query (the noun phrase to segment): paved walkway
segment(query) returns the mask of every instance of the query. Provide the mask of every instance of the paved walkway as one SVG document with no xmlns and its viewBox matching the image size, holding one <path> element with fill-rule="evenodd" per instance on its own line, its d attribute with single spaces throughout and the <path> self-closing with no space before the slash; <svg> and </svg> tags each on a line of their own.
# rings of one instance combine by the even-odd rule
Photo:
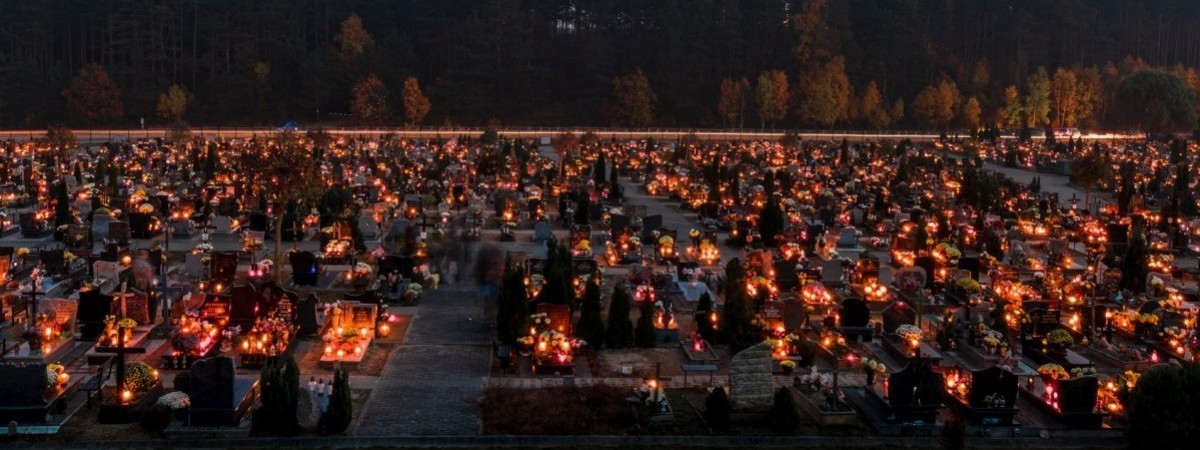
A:
<svg viewBox="0 0 1200 450">
<path fill-rule="evenodd" d="M 568 377 L 547 377 L 543 378 L 521 377 L 499 378 L 494 377 L 487 380 L 487 387 L 492 388 L 512 388 L 533 389 L 549 387 L 560 387 L 564 386 Z M 588 387 L 598 385 L 605 385 L 619 387 L 635 388 L 642 385 L 643 379 L 635 377 L 579 377 L 572 380 L 576 387 Z M 710 379 L 707 373 L 698 373 L 687 376 L 686 384 L 683 376 L 676 376 L 660 381 L 663 387 L 669 389 L 692 387 L 710 387 Z M 844 370 L 839 376 L 839 383 L 843 386 L 858 386 L 865 385 L 866 377 L 860 370 Z M 775 386 L 784 386 L 793 384 L 793 375 L 777 375 L 773 376 Z M 721 374 L 712 376 L 712 384 L 718 386 L 728 386 L 728 375 Z"/>
<path fill-rule="evenodd" d="M 355 432 L 357 436 L 423 436 L 478 435 L 481 429 L 478 401 L 482 395 L 490 360 L 491 329 L 474 284 L 461 283 L 427 292 L 418 308 L 404 342 L 393 351 L 366 405 Z"/>
</svg>

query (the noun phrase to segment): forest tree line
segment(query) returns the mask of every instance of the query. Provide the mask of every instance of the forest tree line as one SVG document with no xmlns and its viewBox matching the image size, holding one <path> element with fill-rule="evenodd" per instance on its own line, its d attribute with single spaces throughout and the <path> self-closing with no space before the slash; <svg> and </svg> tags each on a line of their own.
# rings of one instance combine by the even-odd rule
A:
<svg viewBox="0 0 1200 450">
<path fill-rule="evenodd" d="M 39 127 L 59 121 L 78 126 L 133 125 L 144 117 L 149 125 L 186 121 L 207 124 L 273 124 L 289 118 L 302 123 L 337 121 L 386 125 L 559 125 L 856 129 L 1050 126 L 1054 127 L 1172 129 L 1193 129 L 1200 82 L 1200 2 L 1185 0 L 900 0 L 369 0 L 347 1 L 319 0 L 0 0 L 0 126 Z"/>
</svg>

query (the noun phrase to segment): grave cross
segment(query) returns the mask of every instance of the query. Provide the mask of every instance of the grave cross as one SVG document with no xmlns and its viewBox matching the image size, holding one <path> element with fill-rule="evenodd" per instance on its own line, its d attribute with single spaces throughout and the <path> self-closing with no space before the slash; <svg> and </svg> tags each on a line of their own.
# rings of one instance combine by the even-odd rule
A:
<svg viewBox="0 0 1200 450">
<path fill-rule="evenodd" d="M 29 319 L 33 325 L 36 325 L 35 321 L 39 312 L 39 307 L 38 296 L 46 294 L 47 293 L 41 291 L 42 279 L 42 274 L 41 263 L 36 267 L 31 274 L 31 282 L 29 290 L 24 293 L 30 297 L 30 312 Z"/>
<path fill-rule="evenodd" d="M 118 392 L 124 389 L 126 376 L 126 365 L 125 360 L 126 354 L 141 354 L 146 352 L 145 348 L 137 347 L 126 347 L 125 332 L 118 325 L 117 330 L 117 342 L 115 347 L 109 346 L 97 346 L 96 353 L 109 353 L 114 354 L 117 358 L 117 372 L 116 370 Z M 120 296 L 119 295 L 120 303 L 121 319 L 125 318 L 126 308 L 125 297 L 126 299 L 126 284 L 122 282 Z"/>
</svg>

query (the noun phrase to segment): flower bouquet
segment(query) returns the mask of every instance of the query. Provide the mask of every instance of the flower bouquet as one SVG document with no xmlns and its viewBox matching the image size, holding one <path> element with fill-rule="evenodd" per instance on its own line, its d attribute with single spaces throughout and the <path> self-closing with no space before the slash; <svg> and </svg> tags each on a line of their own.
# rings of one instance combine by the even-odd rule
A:
<svg viewBox="0 0 1200 450">
<path fill-rule="evenodd" d="M 1061 380 L 1065 380 L 1071 377 L 1070 373 L 1065 370 L 1061 365 L 1050 363 L 1041 365 L 1037 369 L 1037 371 L 1044 381 L 1051 383 Z"/>
<path fill-rule="evenodd" d="M 897 336 L 904 341 L 909 342 L 914 341 L 914 340 L 919 342 L 923 337 L 923 331 L 918 327 L 909 324 L 899 325 L 896 331 Z"/>
<path fill-rule="evenodd" d="M 1046 342 L 1052 346 L 1060 349 L 1064 349 L 1071 346 L 1075 343 L 1074 339 L 1069 332 L 1064 329 L 1056 329 L 1046 334 Z"/>
<path fill-rule="evenodd" d="M 190 407 L 190 397 L 185 393 L 180 391 L 176 391 L 165 394 L 156 401 L 157 404 L 169 407 L 172 410 L 186 409 Z"/>
</svg>

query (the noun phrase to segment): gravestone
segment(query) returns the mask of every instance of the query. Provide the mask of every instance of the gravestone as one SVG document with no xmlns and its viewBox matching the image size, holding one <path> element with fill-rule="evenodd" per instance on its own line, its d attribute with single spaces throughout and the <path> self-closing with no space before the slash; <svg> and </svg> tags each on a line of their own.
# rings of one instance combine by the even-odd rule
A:
<svg viewBox="0 0 1200 450">
<path fill-rule="evenodd" d="M 254 324 L 259 304 L 261 297 L 253 287 L 247 286 L 236 286 L 230 292 L 230 298 L 231 300 L 229 318 L 229 325 L 240 326 L 243 334 L 249 331 Z"/>
<path fill-rule="evenodd" d="M 292 270 L 293 283 L 298 286 L 316 286 L 319 275 L 319 270 L 314 253 L 307 251 L 294 252 L 289 254 L 289 260 Z"/>
<path fill-rule="evenodd" d="M 1008 370 L 997 366 L 978 371 L 973 371 L 968 396 L 969 405 L 973 408 L 995 408 L 996 405 L 985 402 L 986 398 L 997 394 L 1004 399 L 1004 408 L 1015 408 L 1019 378 Z"/>
<path fill-rule="evenodd" d="M 319 328 L 319 324 L 316 317 L 316 308 L 318 301 L 314 294 L 310 295 L 298 301 L 296 308 L 296 321 L 298 325 L 298 334 L 302 336 L 310 335 L 316 332 Z"/>
<path fill-rule="evenodd" d="M 364 240 L 375 240 L 379 235 L 378 224 L 372 215 L 360 215 L 358 218 L 358 226 L 362 234 Z"/>
<path fill-rule="evenodd" d="M 1080 414 L 1091 414 L 1095 408 L 1099 384 L 1098 378 L 1093 375 L 1058 381 L 1058 399 L 1059 409 L 1063 415 Z"/>
<path fill-rule="evenodd" d="M 132 237 L 143 239 L 152 237 L 153 235 L 157 234 L 158 230 L 152 230 L 152 227 L 155 222 L 154 217 L 150 214 L 138 212 L 134 212 L 129 215 L 129 228 Z"/>
<path fill-rule="evenodd" d="M 773 400 L 774 388 L 772 374 L 773 367 L 772 354 L 772 348 L 768 342 L 764 341 L 737 353 L 730 362 L 730 400 L 735 411 L 765 411 L 771 407 Z"/>
<path fill-rule="evenodd" d="M 662 228 L 663 220 L 663 216 L 659 214 L 643 217 L 642 236 L 642 241 L 648 243 L 655 242 L 653 232 Z"/>
<path fill-rule="evenodd" d="M 534 225 L 533 242 L 538 243 L 544 243 L 554 238 L 551 227 L 549 223 L 545 221 L 539 221 Z"/>
<path fill-rule="evenodd" d="M 4 380 L 0 385 L 0 419 L 5 423 L 16 421 L 20 423 L 44 423 L 47 414 L 50 406 L 43 397 L 48 385 L 47 364 L 32 364 L 21 366 L 0 364 L 0 380 Z"/>
<path fill-rule="evenodd" d="M 39 258 L 44 270 L 49 274 L 60 274 L 66 271 L 66 268 L 64 250 L 60 249 L 48 249 L 40 251 Z"/>
<path fill-rule="evenodd" d="M 779 260 L 774 263 L 774 268 L 776 276 L 776 285 L 782 290 L 788 290 L 796 287 L 799 281 L 795 263 L 785 260 Z"/>
<path fill-rule="evenodd" d="M 842 261 L 836 259 L 823 261 L 821 267 L 821 283 L 827 286 L 837 286 L 845 284 L 844 275 L 844 269 Z"/>
<path fill-rule="evenodd" d="M 105 329 L 104 319 L 111 311 L 112 297 L 103 293 L 99 289 L 80 290 L 79 299 L 79 308 L 77 312 L 77 320 L 81 323 L 79 340 L 88 341 L 95 341 Z"/>
<path fill-rule="evenodd" d="M 699 207 L 698 214 L 701 219 L 715 219 L 719 218 L 719 204 L 715 202 L 706 202 Z"/>
<path fill-rule="evenodd" d="M 45 300 L 40 300 L 39 310 L 50 314 L 54 323 L 59 324 L 66 324 L 66 331 L 74 331 L 79 307 L 79 302 L 75 299 L 49 299 Z"/>
<path fill-rule="evenodd" d="M 629 217 L 625 215 L 611 215 L 609 221 L 609 230 L 613 235 L 617 235 L 625 231 L 629 227 L 631 226 L 631 221 Z"/>
<path fill-rule="evenodd" d="M 213 234 L 220 235 L 227 235 L 232 233 L 232 219 L 226 216 L 215 216 L 210 219 L 209 226 L 213 229 Z"/>
<path fill-rule="evenodd" d="M 117 262 L 104 261 L 98 260 L 93 263 L 93 274 L 95 278 L 99 278 L 108 281 L 118 281 L 120 276 L 121 268 L 121 264 Z"/>
<path fill-rule="evenodd" d="M 151 323 L 149 299 L 145 294 L 133 292 L 127 292 L 124 294 L 125 302 L 125 316 L 133 320 L 139 325 L 146 325 Z M 110 313 L 118 318 L 121 318 L 121 309 L 120 294 L 118 293 L 114 298 L 111 308 Z"/>
<path fill-rule="evenodd" d="M 853 227 L 843 227 L 839 233 L 839 237 L 836 246 L 840 249 L 852 249 L 858 247 L 858 241 L 857 230 Z"/>
<path fill-rule="evenodd" d="M 888 376 L 888 402 L 893 407 L 931 407 L 935 408 L 941 405 L 944 386 L 943 375 L 934 371 L 930 360 L 926 359 L 909 360 L 911 361 L 904 369 Z"/>
<path fill-rule="evenodd" d="M 108 224 L 108 239 L 122 245 L 127 245 L 131 238 L 131 230 L 128 222 L 114 221 Z"/>
<path fill-rule="evenodd" d="M 800 301 L 795 299 L 790 299 L 783 302 L 783 321 L 786 329 L 791 330 L 798 329 L 804 326 L 808 319 L 808 313 L 807 305 Z"/>
<path fill-rule="evenodd" d="M 554 330 L 567 335 L 571 335 L 571 324 L 570 320 L 571 316 L 570 308 L 566 305 L 544 304 L 539 304 L 536 308 L 536 313 L 542 314 L 546 314 Z"/>
<path fill-rule="evenodd" d="M 908 267 L 898 271 L 895 276 L 895 281 L 898 287 L 903 291 L 909 293 L 917 292 L 925 286 L 928 279 L 927 271 L 923 268 L 919 267 Z"/>
<path fill-rule="evenodd" d="M 187 253 L 185 256 L 185 265 L 184 269 L 187 276 L 194 279 L 199 279 L 204 277 L 204 266 L 202 261 L 203 255 L 198 253 Z"/>
<path fill-rule="evenodd" d="M 215 357 L 199 360 L 191 367 L 189 426 L 214 426 L 235 427 L 239 425 L 244 415 L 253 404 L 256 396 L 257 380 L 236 378 L 236 371 L 234 360 L 228 357 Z"/>
<path fill-rule="evenodd" d="M 215 281 L 222 281 L 229 282 L 233 281 L 236 275 L 238 261 L 236 253 L 216 252 L 212 252 L 211 255 L 209 274 L 209 278 Z"/>
<path fill-rule="evenodd" d="M 270 219 L 268 215 L 261 213 L 254 213 L 250 215 L 248 222 L 248 228 L 250 231 L 263 232 L 267 232 L 270 221 Z"/>
<path fill-rule="evenodd" d="M 1027 334 L 1030 339 L 1040 339 L 1051 331 L 1062 328 L 1060 311 L 1056 309 L 1048 309 L 1041 307 L 1030 307 L 1027 313 L 1029 320 L 1027 327 L 1029 332 Z"/>
<path fill-rule="evenodd" d="M 911 325 L 915 324 L 917 315 L 915 310 L 905 302 L 894 302 L 882 311 L 882 323 L 884 333 L 893 334 L 900 325 Z"/>
<path fill-rule="evenodd" d="M 113 219 L 108 213 L 96 214 L 92 217 L 91 230 L 93 246 L 93 252 L 101 252 L 104 248 L 105 242 L 108 238 L 109 226 Z"/>
<path fill-rule="evenodd" d="M 932 286 L 934 281 L 932 274 L 936 273 L 937 262 L 932 257 L 924 256 L 915 258 L 914 262 L 914 266 L 923 269 L 926 275 L 925 282 L 922 287 L 927 288 Z"/>
<path fill-rule="evenodd" d="M 871 321 L 871 311 L 869 307 L 866 307 L 866 303 L 863 299 L 849 298 L 851 299 L 842 300 L 839 312 L 842 330 L 852 329 L 866 328 Z M 864 341 L 871 341 L 870 334 L 868 334 Z M 853 340 L 853 336 L 847 335 L 847 340 Z"/>
</svg>

